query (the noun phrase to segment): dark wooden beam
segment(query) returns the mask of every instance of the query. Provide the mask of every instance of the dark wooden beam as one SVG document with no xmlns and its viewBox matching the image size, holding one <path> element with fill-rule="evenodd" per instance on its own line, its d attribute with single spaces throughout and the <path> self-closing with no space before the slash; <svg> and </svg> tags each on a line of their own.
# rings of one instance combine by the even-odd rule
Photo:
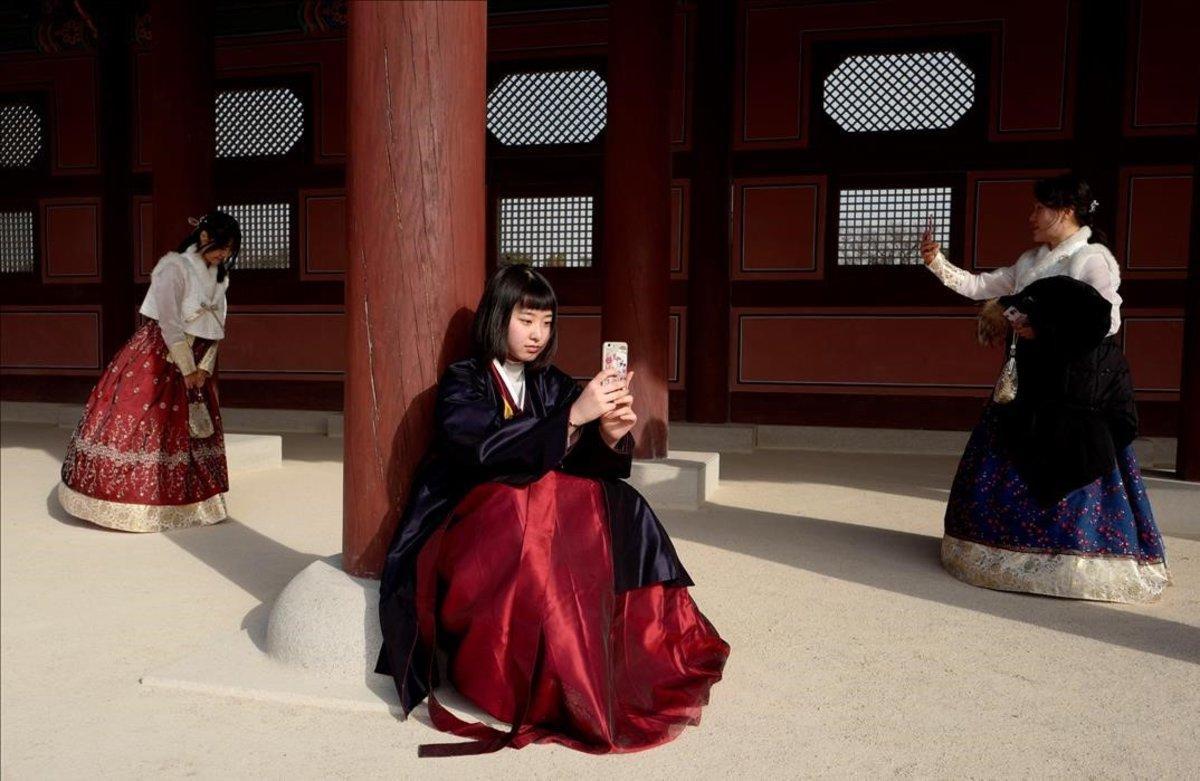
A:
<svg viewBox="0 0 1200 781">
<path fill-rule="evenodd" d="M 1176 474 L 1181 479 L 1200 482 L 1200 130 L 1192 137 L 1194 165 L 1188 275 L 1186 282 L 1184 337 L 1176 462 Z"/>
</svg>

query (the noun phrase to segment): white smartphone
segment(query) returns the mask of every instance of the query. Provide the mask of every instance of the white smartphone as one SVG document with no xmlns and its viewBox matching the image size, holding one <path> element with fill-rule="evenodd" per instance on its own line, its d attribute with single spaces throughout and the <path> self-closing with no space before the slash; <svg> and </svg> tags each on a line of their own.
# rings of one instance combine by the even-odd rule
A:
<svg viewBox="0 0 1200 781">
<path fill-rule="evenodd" d="M 628 345 L 624 342 L 604 342 L 602 354 L 602 371 L 615 371 L 622 380 L 626 378 L 628 363 Z"/>
</svg>

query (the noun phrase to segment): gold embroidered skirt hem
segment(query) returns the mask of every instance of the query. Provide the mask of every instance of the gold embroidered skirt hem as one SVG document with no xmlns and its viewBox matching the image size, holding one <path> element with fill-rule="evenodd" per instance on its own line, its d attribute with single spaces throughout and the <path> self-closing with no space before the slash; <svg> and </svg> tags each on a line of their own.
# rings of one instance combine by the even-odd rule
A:
<svg viewBox="0 0 1200 781">
<path fill-rule="evenodd" d="M 1130 557 L 1060 553 L 1040 553 L 1009 550 L 968 541 L 946 535 L 942 541 L 941 558 L 944 568 L 955 577 L 969 584 L 990 589 L 1031 593 L 1059 597 L 1125 603 L 1142 603 L 1157 600 L 1171 580 L 1165 561 L 1150 564 Z"/>
<path fill-rule="evenodd" d="M 143 533 L 165 531 L 219 523 L 228 516 L 224 494 L 218 494 L 197 502 L 179 505 L 151 505 L 111 501 L 91 497 L 73 490 L 64 483 L 60 483 L 57 492 L 59 502 L 65 511 L 73 516 L 100 526 L 116 530 Z"/>
</svg>

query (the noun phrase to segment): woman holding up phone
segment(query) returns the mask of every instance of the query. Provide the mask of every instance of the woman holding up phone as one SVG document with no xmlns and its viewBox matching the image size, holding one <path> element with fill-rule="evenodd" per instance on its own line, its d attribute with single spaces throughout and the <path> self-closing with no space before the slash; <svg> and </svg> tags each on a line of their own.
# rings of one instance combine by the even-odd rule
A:
<svg viewBox="0 0 1200 781">
<path fill-rule="evenodd" d="M 384 642 L 376 672 L 393 675 L 405 714 L 427 696 L 434 726 L 474 741 L 421 747 L 425 756 L 477 753 L 550 741 L 591 753 L 628 752 L 670 741 L 686 724 L 697 724 L 712 685 L 720 679 L 729 648 L 694 604 L 686 588 L 692 584 L 666 533 L 644 498 L 621 479 L 631 474 L 634 374 L 604 369 L 582 388 L 550 363 L 556 348 L 557 297 L 544 277 L 525 265 L 509 265 L 495 272 L 486 288 L 473 321 L 474 356 L 449 366 L 438 387 L 435 440 L 419 472 L 389 551 L 381 584 L 380 615 Z M 447 675 L 458 691 L 495 718 L 511 725 L 509 732 L 462 721 L 443 708 L 432 690 L 439 680 L 437 650 L 447 653 Z"/>
<path fill-rule="evenodd" d="M 989 588 L 1104 601 L 1139 602 L 1155 600 L 1170 581 L 1162 542 L 1132 447 L 1138 425 L 1128 364 L 1115 335 L 1120 326 L 1119 267 L 1105 245 L 1093 242 L 1091 225 L 1097 205 L 1086 182 L 1070 174 L 1037 181 L 1029 225 L 1035 246 L 1010 266 L 975 275 L 948 263 L 927 226 L 921 245 L 922 260 L 944 285 L 969 298 L 989 301 L 980 322 L 981 341 L 991 341 L 1011 330 L 1010 359 L 961 460 L 947 506 L 941 556 L 947 571 L 968 583 Z"/>
</svg>

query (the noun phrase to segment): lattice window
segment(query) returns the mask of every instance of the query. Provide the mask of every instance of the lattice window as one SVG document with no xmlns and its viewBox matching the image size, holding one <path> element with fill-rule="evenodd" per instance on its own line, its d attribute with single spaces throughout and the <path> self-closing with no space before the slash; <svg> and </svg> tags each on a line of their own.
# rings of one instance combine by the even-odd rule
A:
<svg viewBox="0 0 1200 781">
<path fill-rule="evenodd" d="M 501 264 L 524 263 L 541 267 L 588 267 L 592 265 L 593 243 L 593 198 L 582 196 L 540 197 L 502 198 L 499 204 L 498 233 L 499 260 Z"/>
<path fill-rule="evenodd" d="M 33 211 L 21 211 L 19 212 L 0 212 L 0 273 L 29 273 L 35 270 Z"/>
<path fill-rule="evenodd" d="M 290 267 L 290 256 L 291 242 L 290 203 L 257 203 L 253 204 L 221 205 L 218 209 L 226 212 L 239 221 L 242 239 L 240 251 L 236 266 L 240 269 L 286 269 Z"/>
<path fill-rule="evenodd" d="M 487 127 L 502 144 L 509 146 L 586 143 L 594 140 L 606 125 L 607 107 L 607 87 L 603 78 L 593 69 L 509 74 L 492 90 L 487 102 Z"/>
<path fill-rule="evenodd" d="M 304 129 L 304 106 L 298 95 L 292 89 L 274 89 L 234 90 L 220 92 L 216 99 L 216 156 L 220 158 L 249 157 L 275 157 L 284 155 L 291 151 L 301 139 Z"/>
<path fill-rule="evenodd" d="M 911 265 L 921 263 L 919 244 L 928 218 L 932 217 L 935 240 L 945 246 L 950 243 L 950 230 L 952 189 L 948 187 L 929 188 L 863 189 L 841 191 L 838 231 L 838 264 L 845 266 L 882 265 Z"/>
<path fill-rule="evenodd" d="M 40 113 L 34 106 L 23 104 L 0 105 L 0 168 L 23 168 L 32 166 L 44 147 L 42 118 Z"/>
<path fill-rule="evenodd" d="M 949 50 L 906 54 L 853 56 L 843 60 L 824 82 L 823 109 L 843 130 L 852 133 L 863 132 L 932 130 L 952 128 L 974 104 L 975 75 L 968 65 Z"/>
</svg>

